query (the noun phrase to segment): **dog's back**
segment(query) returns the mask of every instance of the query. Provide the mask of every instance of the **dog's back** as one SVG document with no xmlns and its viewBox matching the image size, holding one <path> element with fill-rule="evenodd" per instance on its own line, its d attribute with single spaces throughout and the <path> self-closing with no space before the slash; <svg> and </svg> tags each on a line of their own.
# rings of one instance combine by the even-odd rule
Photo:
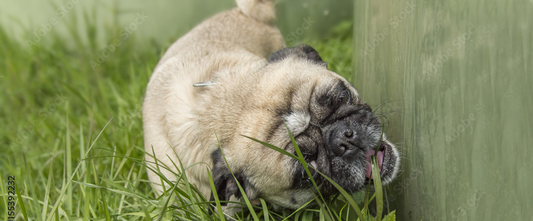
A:
<svg viewBox="0 0 533 221">
<path fill-rule="evenodd" d="M 173 44 L 167 51 L 154 70 L 147 88 L 143 109 L 143 121 L 146 153 L 152 154 L 152 147 L 156 158 L 169 167 L 174 168 L 172 161 L 179 166 L 176 153 L 185 167 L 200 162 L 211 163 L 210 154 L 212 150 L 205 146 L 207 141 L 195 139 L 198 131 L 198 120 L 194 110 L 198 98 L 203 90 L 199 88 L 193 88 L 193 84 L 198 82 L 211 81 L 217 73 L 237 68 L 253 69 L 254 65 L 264 63 L 269 55 L 285 46 L 284 40 L 279 31 L 272 23 L 275 17 L 273 2 L 269 0 L 237 0 L 238 8 L 218 14 L 201 23 Z M 190 183 L 198 183 L 198 187 L 209 186 L 204 167 L 197 167 L 189 178 Z M 156 183 L 160 182 L 159 176 L 148 170 L 150 181 Z M 169 171 L 160 171 L 170 180 L 174 180 L 174 175 Z M 205 194 L 209 194 L 210 188 L 199 189 Z M 146 161 L 153 162 L 152 157 L 146 157 Z M 163 189 L 157 186 L 158 192 Z"/>
<path fill-rule="evenodd" d="M 275 19 L 275 15 L 272 1 L 262 0 L 236 0 L 239 7 L 232 10 L 220 13 L 201 23 L 177 41 L 168 49 L 163 58 L 159 62 L 158 67 L 168 59 L 191 45 L 210 42 L 223 42 L 231 44 L 233 47 L 237 46 L 241 47 L 254 54 L 266 58 L 272 53 L 284 47 L 284 41 L 279 31 L 273 24 L 273 20 Z"/>
</svg>

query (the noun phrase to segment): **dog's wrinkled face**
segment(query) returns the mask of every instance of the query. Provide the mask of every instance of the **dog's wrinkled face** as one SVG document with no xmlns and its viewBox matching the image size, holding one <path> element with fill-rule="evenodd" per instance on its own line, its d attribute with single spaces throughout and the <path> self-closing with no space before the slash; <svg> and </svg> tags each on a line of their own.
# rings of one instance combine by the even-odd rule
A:
<svg viewBox="0 0 533 221">
<path fill-rule="evenodd" d="M 394 146 L 383 137 L 380 123 L 368 105 L 361 103 L 358 99 L 349 89 L 345 82 L 339 81 L 327 90 L 317 90 L 310 103 L 308 123 L 306 128 L 299 127 L 305 123 L 300 116 L 290 115 L 286 118 L 289 128 L 298 132 L 295 138 L 308 164 L 312 165 L 315 169 L 322 172 L 334 180 L 349 192 L 354 192 L 362 189 L 365 184 L 365 179 L 371 179 L 371 170 L 370 157 L 375 154 L 376 147 L 378 147 L 377 157 L 380 167 L 381 177 L 386 185 L 395 175 L 397 166 L 397 154 Z M 311 182 L 300 163 L 295 160 L 294 165 L 295 171 L 293 184 L 295 188 L 310 186 Z M 335 192 L 335 188 L 316 173 L 313 177 L 322 183 L 322 192 L 327 194 Z M 285 149 L 289 149 L 293 144 L 289 144 Z"/>
<path fill-rule="evenodd" d="M 270 80 L 260 81 L 265 85 L 255 88 L 253 98 L 248 101 L 249 112 L 242 113 L 243 119 L 249 119 L 251 125 L 257 119 L 257 128 L 235 132 L 263 140 L 295 154 L 295 150 L 286 130 L 285 123 L 293 134 L 307 163 L 312 166 L 310 170 L 322 193 L 326 195 L 338 192 L 329 182 L 316 172 L 316 169 L 331 178 L 347 191 L 352 193 L 361 190 L 372 179 L 370 157 L 376 155 L 384 185 L 395 179 L 399 166 L 399 155 L 394 145 L 388 141 L 382 133 L 381 124 L 368 105 L 361 101 L 357 92 L 345 79 L 326 69 L 327 65 L 313 48 L 305 44 L 297 47 L 284 49 L 271 55 L 268 65 L 259 71 Z M 298 208 L 313 198 L 314 188 L 301 163 L 296 160 L 257 144 L 250 143 L 255 149 L 241 149 L 240 152 L 224 151 L 231 158 L 227 163 L 235 165 L 239 182 L 244 188 L 249 198 L 261 197 L 278 206 L 289 208 Z M 219 195 L 223 200 L 234 194 L 240 196 L 236 184 L 227 173 L 219 151 L 213 154 L 215 180 Z M 260 109 L 268 112 L 255 117 Z M 260 124 L 258 118 L 265 118 Z M 264 124 L 265 120 L 272 122 Z"/>
</svg>

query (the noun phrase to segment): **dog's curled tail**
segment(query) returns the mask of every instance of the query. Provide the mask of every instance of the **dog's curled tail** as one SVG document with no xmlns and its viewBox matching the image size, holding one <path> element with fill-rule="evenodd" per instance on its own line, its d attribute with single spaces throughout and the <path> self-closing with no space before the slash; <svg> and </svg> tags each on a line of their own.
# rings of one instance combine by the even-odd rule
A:
<svg viewBox="0 0 533 221">
<path fill-rule="evenodd" d="M 272 23 L 275 19 L 275 11 L 274 4 L 273 0 L 236 0 L 238 6 L 242 11 L 246 15 L 261 22 L 268 23 Z"/>
</svg>

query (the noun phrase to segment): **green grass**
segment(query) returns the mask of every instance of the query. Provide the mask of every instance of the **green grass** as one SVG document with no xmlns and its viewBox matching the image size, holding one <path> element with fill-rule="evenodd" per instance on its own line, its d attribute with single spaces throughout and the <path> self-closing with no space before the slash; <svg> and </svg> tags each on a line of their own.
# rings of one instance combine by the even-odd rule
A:
<svg viewBox="0 0 533 221">
<path fill-rule="evenodd" d="M 79 36 L 76 31 L 71 31 L 69 36 L 61 36 L 53 31 L 47 34 L 43 40 L 30 48 L 16 40 L 0 27 L 0 153 L 0 220 L 7 220 L 8 209 L 7 176 L 15 176 L 17 192 L 16 220 L 219 220 L 220 213 L 209 214 L 209 204 L 194 187 L 185 182 L 175 185 L 166 180 L 173 187 L 164 195 L 156 199 L 147 180 L 146 168 L 143 162 L 143 136 L 141 116 L 141 105 L 147 83 L 154 67 L 170 43 L 160 44 L 152 42 L 139 46 L 132 38 L 125 40 L 94 70 L 90 63 L 102 53 L 103 48 L 93 41 L 85 42 L 79 39 L 96 39 L 95 27 L 87 20 L 87 36 Z M 373 197 L 369 194 L 359 194 L 357 204 L 352 197 L 341 196 L 335 199 L 322 199 L 318 206 L 292 211 L 275 212 L 264 202 L 253 211 L 237 214 L 237 220 L 247 220 L 255 218 L 263 220 L 342 220 L 356 220 L 356 211 L 370 220 L 375 220 L 368 215 L 368 206 Z M 346 22 L 327 39 L 304 41 L 317 49 L 333 70 L 350 79 L 351 71 L 351 29 Z M 111 42 L 118 36 L 119 28 L 110 26 L 106 33 L 118 33 L 109 37 L 107 42 Z M 178 161 L 175 167 L 182 167 Z M 186 182 L 186 176 L 179 177 Z M 252 206 L 245 203 L 243 207 Z"/>
</svg>

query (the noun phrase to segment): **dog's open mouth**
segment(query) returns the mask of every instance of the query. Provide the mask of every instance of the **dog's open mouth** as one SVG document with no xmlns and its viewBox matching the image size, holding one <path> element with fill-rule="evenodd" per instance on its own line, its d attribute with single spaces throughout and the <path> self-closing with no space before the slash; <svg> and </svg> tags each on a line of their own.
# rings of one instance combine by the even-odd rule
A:
<svg viewBox="0 0 533 221">
<path fill-rule="evenodd" d="M 391 146 L 389 146 L 386 142 L 382 142 L 377 152 L 377 154 L 374 149 L 372 149 L 366 152 L 366 178 L 369 179 L 373 179 L 372 168 L 371 158 L 372 156 L 376 156 L 378 163 L 380 172 L 380 176 L 383 178 L 390 176 L 394 167 L 394 163 L 392 157 L 393 153 L 391 152 L 393 151 Z"/>
</svg>

